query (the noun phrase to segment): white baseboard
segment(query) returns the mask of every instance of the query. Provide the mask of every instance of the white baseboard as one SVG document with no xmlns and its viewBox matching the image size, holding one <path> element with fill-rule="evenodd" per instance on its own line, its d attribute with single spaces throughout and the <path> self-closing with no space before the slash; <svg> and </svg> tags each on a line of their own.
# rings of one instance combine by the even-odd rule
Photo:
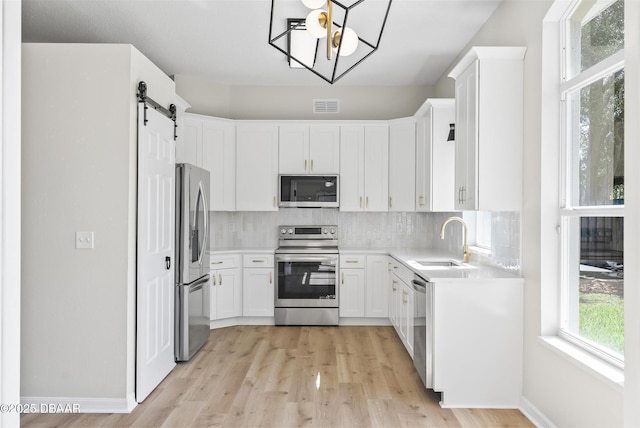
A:
<svg viewBox="0 0 640 428">
<path fill-rule="evenodd" d="M 214 329 L 242 325 L 275 325 L 275 321 L 274 317 L 236 317 L 210 321 L 210 329 Z M 339 325 L 343 326 L 390 326 L 392 322 L 387 318 L 367 318 L 363 317 L 359 318 L 346 317 L 341 317 L 339 320 Z"/>
<path fill-rule="evenodd" d="M 519 410 L 538 428 L 556 428 L 556 426 L 535 406 L 528 400 L 522 396 Z"/>
<path fill-rule="evenodd" d="M 130 413 L 137 405 L 134 395 L 132 394 L 125 398 L 96 398 L 74 397 L 21 397 L 21 405 L 28 407 L 29 411 L 35 413 Z"/>
<path fill-rule="evenodd" d="M 341 317 L 339 320 L 339 325 L 342 326 L 389 326 L 392 324 L 388 318 L 377 318 L 355 317 Z"/>
</svg>

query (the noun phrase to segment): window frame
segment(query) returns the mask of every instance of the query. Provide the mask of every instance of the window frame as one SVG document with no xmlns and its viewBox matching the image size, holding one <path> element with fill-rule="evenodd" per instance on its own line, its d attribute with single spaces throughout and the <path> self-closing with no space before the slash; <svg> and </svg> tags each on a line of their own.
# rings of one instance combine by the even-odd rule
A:
<svg viewBox="0 0 640 428">
<path fill-rule="evenodd" d="M 572 240 L 571 220 L 584 217 L 624 217 L 624 205 L 581 206 L 572 200 L 572 182 L 571 178 L 572 168 L 572 131 L 576 128 L 571 126 L 572 117 L 570 104 L 568 100 L 570 93 L 577 91 L 613 73 L 625 69 L 624 48 L 586 69 L 568 77 L 570 62 L 575 60 L 570 53 L 571 23 L 570 18 L 585 0 L 575 0 L 560 20 L 560 83 L 559 87 L 560 115 L 559 175 L 558 230 L 560 235 L 559 262 L 559 293 L 558 336 L 585 351 L 619 368 L 624 369 L 624 356 L 611 349 L 594 342 L 568 329 L 570 315 L 571 295 L 575 293 L 573 280 L 575 281 L 573 269 L 576 243 Z"/>
</svg>

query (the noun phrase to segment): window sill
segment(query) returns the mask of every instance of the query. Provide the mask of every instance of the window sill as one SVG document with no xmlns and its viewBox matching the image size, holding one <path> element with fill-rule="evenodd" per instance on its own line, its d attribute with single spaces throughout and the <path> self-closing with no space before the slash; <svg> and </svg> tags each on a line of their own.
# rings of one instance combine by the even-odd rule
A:
<svg viewBox="0 0 640 428">
<path fill-rule="evenodd" d="M 491 255 L 491 250 L 486 248 L 471 245 L 470 244 L 469 249 L 472 254 L 475 254 L 483 256 L 488 257 Z"/>
<path fill-rule="evenodd" d="M 542 344 L 554 352 L 582 369 L 586 372 L 603 381 L 618 391 L 623 393 L 624 385 L 624 370 L 609 363 L 557 336 L 540 336 L 539 338 Z"/>
</svg>

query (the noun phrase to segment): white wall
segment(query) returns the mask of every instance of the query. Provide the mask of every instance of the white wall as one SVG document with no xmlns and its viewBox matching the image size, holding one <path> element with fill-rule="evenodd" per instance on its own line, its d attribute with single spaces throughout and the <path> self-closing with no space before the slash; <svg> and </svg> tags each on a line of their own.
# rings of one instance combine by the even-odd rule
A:
<svg viewBox="0 0 640 428">
<path fill-rule="evenodd" d="M 129 407 L 133 401 L 135 344 L 136 144 L 136 89 L 138 80 L 147 80 L 150 96 L 163 105 L 173 102 L 174 83 L 130 45 L 50 44 L 24 44 L 23 49 L 23 109 L 22 292 L 22 397 L 73 397 L 128 400 Z M 75 248 L 75 231 L 94 231 L 96 249 L 80 250 Z"/>
<path fill-rule="evenodd" d="M 542 22 L 551 5 L 551 1 L 533 0 L 506 0 L 468 45 L 516 45 L 527 46 L 525 66 L 524 152 L 523 171 L 524 177 L 522 218 L 522 251 L 523 273 L 525 278 L 524 375 L 524 404 L 548 419 L 541 421 L 559 426 L 621 426 L 623 422 L 623 392 L 615 384 L 605 381 L 576 365 L 561 355 L 544 346 L 538 337 L 554 328 L 548 324 L 548 313 L 555 311 L 554 301 L 558 298 L 555 294 L 548 295 L 549 288 L 544 281 L 555 278 L 549 265 L 542 262 L 544 253 L 554 250 L 554 242 L 544 239 L 557 223 L 548 212 L 549 202 L 547 180 L 548 175 L 557 173 L 557 162 L 543 155 L 541 111 L 550 107 L 542 105 L 542 94 L 547 88 L 542 85 L 543 64 L 552 65 L 556 58 L 543 58 L 542 43 Z M 436 86 L 436 92 L 440 95 L 451 95 L 451 79 L 443 77 Z M 638 360 L 630 360 L 627 355 L 626 365 L 637 372 Z M 557 134 L 544 134 L 545 140 L 557 138 Z M 629 215 L 624 225 L 629 233 Z M 638 409 L 637 392 L 633 404 Z M 636 302 L 634 307 L 637 314 L 640 307 Z M 630 273 L 627 269 L 626 280 L 630 279 Z M 625 306 L 629 296 L 625 292 Z M 627 160 L 632 157 L 627 151 Z"/>
<path fill-rule="evenodd" d="M 434 94 L 434 88 L 426 86 L 401 86 L 397 87 L 361 86 L 293 86 L 268 87 L 264 86 L 229 86 L 219 85 L 198 77 L 175 75 L 176 92 L 191 105 L 188 112 L 232 119 L 315 119 L 321 120 L 346 119 L 391 119 L 412 116 L 425 100 Z M 313 99 L 340 99 L 340 114 L 312 114 Z"/>
<path fill-rule="evenodd" d="M 0 261 L 0 404 L 18 404 L 20 397 L 20 226 L 20 162 L 21 151 L 20 133 L 21 31 L 21 0 L 1 0 L 0 5 L 0 47 L 2 54 L 0 69 L 2 104 L 0 108 L 0 205 Z M 20 420 L 19 412 L 4 412 L 0 413 L 0 427 L 18 427 Z"/>
</svg>

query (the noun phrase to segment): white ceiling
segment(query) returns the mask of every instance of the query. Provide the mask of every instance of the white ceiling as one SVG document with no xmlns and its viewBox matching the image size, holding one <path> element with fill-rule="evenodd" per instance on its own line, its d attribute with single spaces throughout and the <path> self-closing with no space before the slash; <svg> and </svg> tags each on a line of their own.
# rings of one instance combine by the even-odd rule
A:
<svg viewBox="0 0 640 428">
<path fill-rule="evenodd" d="M 324 81 L 306 70 L 295 70 L 288 67 L 286 57 L 268 44 L 271 1 L 267 0 L 22 0 L 23 16 L 23 42 L 131 43 L 169 75 L 190 75 L 205 78 L 219 84 L 232 85 L 328 85 Z M 393 0 L 379 49 L 335 85 L 368 85 L 387 86 L 410 85 L 433 85 L 503 0 Z"/>
</svg>

